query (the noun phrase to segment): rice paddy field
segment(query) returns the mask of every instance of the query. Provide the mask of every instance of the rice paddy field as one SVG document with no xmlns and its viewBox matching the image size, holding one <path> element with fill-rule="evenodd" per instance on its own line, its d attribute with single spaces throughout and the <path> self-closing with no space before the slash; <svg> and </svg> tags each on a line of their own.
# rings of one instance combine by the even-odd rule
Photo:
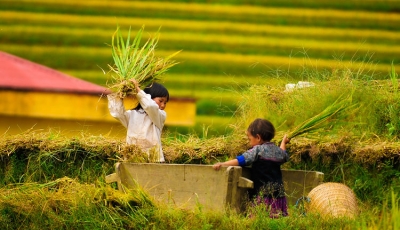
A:
<svg viewBox="0 0 400 230">
<path fill-rule="evenodd" d="M 198 116 L 231 116 L 235 107 L 235 100 L 225 88 L 246 88 L 248 84 L 268 82 L 273 77 L 284 79 L 283 83 L 295 83 L 299 80 L 310 80 L 314 77 L 304 73 L 305 68 L 328 70 L 344 67 L 356 70 L 362 67 L 374 73 L 374 78 L 386 79 L 392 62 L 398 70 L 400 53 L 399 38 L 400 17 L 398 1 L 372 1 L 362 2 L 354 0 L 337 2 L 308 0 L 304 1 L 285 0 L 281 1 L 112 1 L 101 0 L 94 1 L 20 0 L 16 1 L 2 1 L 0 11 L 0 50 L 8 52 L 97 84 L 106 85 L 110 78 L 102 72 L 113 62 L 110 45 L 112 36 L 118 24 L 126 34 L 130 27 L 134 32 L 145 26 L 143 40 L 160 29 L 160 38 L 156 55 L 165 56 L 181 50 L 176 59 L 180 63 L 169 70 L 164 77 L 165 84 L 173 96 L 184 97 L 195 97 L 198 101 Z M 204 105 L 211 105 L 216 108 L 211 111 Z M 231 111 L 221 108 L 220 104 L 226 105 Z"/>
<path fill-rule="evenodd" d="M 244 132 L 251 121 L 258 117 L 266 118 L 275 125 L 277 133 L 273 141 L 279 143 L 285 133 L 299 133 L 298 127 L 307 122 L 302 129 L 310 128 L 307 132 L 293 138 L 288 145 L 290 161 L 282 166 L 288 169 L 320 171 L 324 173 L 324 181 L 343 183 L 354 191 L 360 211 L 355 219 L 345 218 L 324 219 L 296 206 L 289 207 L 289 218 L 270 219 L 267 212 L 259 209 L 252 219 L 244 213 L 215 213 L 202 210 L 184 210 L 157 202 L 140 189 L 127 193 L 117 190 L 115 184 L 105 184 L 105 176 L 113 172 L 115 163 L 125 158 L 132 162 L 149 162 L 144 155 L 114 137 L 82 135 L 72 138 L 66 137 L 54 130 L 37 131 L 33 130 L 14 136 L 0 135 L 0 229 L 7 229 L 385 229 L 396 230 L 400 228 L 399 196 L 400 192 L 400 96 L 398 74 L 400 67 L 400 1 L 259 0 L 195 1 L 93 1 L 20 0 L 16 1 L 0 1 L 0 50 L 28 59 L 91 82 L 106 86 L 109 79 L 103 72 L 112 61 L 110 42 L 117 25 L 123 30 L 137 31 L 145 24 L 144 38 L 161 29 L 157 53 L 166 56 L 181 50 L 175 59 L 180 62 L 165 74 L 164 81 L 172 96 L 197 98 L 197 128 L 180 133 L 169 127 L 163 133 L 163 148 L 167 163 L 188 164 L 211 164 L 233 158 L 249 148 Z M 338 101 L 345 102 L 345 110 L 327 118 L 317 127 L 319 115 Z M 285 85 L 300 81 L 314 82 L 315 86 L 287 91 Z"/>
</svg>

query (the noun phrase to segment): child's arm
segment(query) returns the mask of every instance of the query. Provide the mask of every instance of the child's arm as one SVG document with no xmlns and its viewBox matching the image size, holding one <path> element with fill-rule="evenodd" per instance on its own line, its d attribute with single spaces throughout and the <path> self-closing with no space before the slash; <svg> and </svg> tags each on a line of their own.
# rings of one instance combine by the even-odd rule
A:
<svg viewBox="0 0 400 230">
<path fill-rule="evenodd" d="M 286 134 L 285 134 L 280 145 L 280 147 L 282 150 L 286 150 L 286 144 L 290 142 L 290 140 L 287 136 Z"/>
<path fill-rule="evenodd" d="M 140 88 L 138 83 L 135 79 L 131 79 L 131 81 L 135 86 L 136 92 L 137 90 L 137 94 L 136 96 L 143 109 L 144 109 L 150 118 L 153 123 L 161 130 L 163 128 L 166 118 L 166 112 L 162 110 L 159 109 L 159 107 L 156 102 L 151 99 L 151 97 L 142 90 Z"/>
<path fill-rule="evenodd" d="M 142 107 L 146 112 L 153 123 L 160 129 L 162 129 L 164 125 L 166 118 L 166 113 L 164 110 L 160 110 L 159 107 L 155 101 L 151 99 L 150 95 L 146 94 L 142 89 L 136 96 L 140 103 Z"/>
<path fill-rule="evenodd" d="M 124 127 L 128 128 L 129 114 L 125 112 L 125 107 L 124 109 L 123 101 L 116 93 L 112 93 L 107 95 L 108 101 L 108 105 L 109 111 L 112 117 L 113 117 L 120 121 Z"/>
<path fill-rule="evenodd" d="M 225 162 L 219 162 L 213 165 L 213 167 L 215 170 L 219 170 L 221 167 L 222 166 L 239 166 L 239 161 L 237 159 L 233 159 Z"/>
<path fill-rule="evenodd" d="M 237 156 L 236 159 L 229 160 L 225 162 L 219 162 L 213 165 L 214 170 L 218 170 L 222 167 L 220 166 L 244 166 L 249 165 L 254 162 L 258 151 L 259 146 L 254 146 L 254 147 L 248 150 L 241 155 Z"/>
<path fill-rule="evenodd" d="M 280 147 L 283 150 L 284 158 L 283 157 L 284 162 L 290 161 L 289 160 L 289 156 L 286 150 L 286 144 L 290 142 L 290 140 L 287 136 L 286 134 L 285 134 L 282 140 Z"/>
</svg>

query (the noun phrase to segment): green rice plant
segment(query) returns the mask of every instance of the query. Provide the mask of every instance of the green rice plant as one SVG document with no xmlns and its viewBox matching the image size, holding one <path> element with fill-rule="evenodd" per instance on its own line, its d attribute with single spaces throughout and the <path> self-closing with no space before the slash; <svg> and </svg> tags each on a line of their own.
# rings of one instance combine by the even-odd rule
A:
<svg viewBox="0 0 400 230">
<path fill-rule="evenodd" d="M 179 51 L 165 58 L 162 58 L 155 56 L 155 51 L 159 38 L 159 32 L 154 36 L 148 39 L 148 41 L 140 48 L 140 43 L 144 27 L 144 25 L 138 32 L 132 43 L 130 40 L 130 34 L 131 30 L 129 28 L 128 36 L 125 42 L 119 28 L 119 26 L 112 37 L 112 56 L 114 61 L 114 65 L 109 65 L 109 67 L 112 72 L 112 82 L 109 88 L 116 90 L 120 97 L 125 97 L 129 95 L 134 95 L 137 93 L 133 84 L 129 79 L 135 79 L 142 88 L 152 84 L 153 82 L 161 80 L 160 75 L 166 72 L 171 67 L 178 63 L 170 59 L 175 55 L 181 51 Z"/>
<path fill-rule="evenodd" d="M 312 117 L 306 120 L 297 126 L 288 133 L 288 138 L 292 139 L 293 138 L 307 133 L 311 133 L 322 128 L 332 125 L 332 122 L 327 122 L 332 120 L 334 118 L 343 115 L 345 111 L 349 110 L 350 108 L 354 108 L 354 104 L 351 103 L 352 99 L 351 95 L 344 99 L 340 97 L 330 105 L 326 107 L 323 111 Z"/>
<path fill-rule="evenodd" d="M 368 216 L 372 214 L 371 212 L 366 213 L 365 217 L 362 218 L 359 224 L 362 226 L 357 229 L 369 230 L 384 229 L 391 230 L 400 229 L 400 208 L 399 204 L 400 200 L 399 198 L 399 194 L 393 190 L 392 187 L 391 191 L 386 194 L 384 204 L 375 211 L 374 216 Z"/>
<path fill-rule="evenodd" d="M 387 127 L 388 131 L 388 137 L 392 137 L 397 135 L 399 133 L 400 129 L 399 108 L 396 103 L 394 103 L 392 104 L 387 105 L 386 112 L 389 121 L 387 122 L 385 126 Z M 394 92 L 393 100 L 396 101 L 398 100 L 399 93 L 397 93 L 399 88 L 399 84 L 398 77 L 397 73 L 395 72 L 395 68 L 392 61 L 391 67 L 391 71 L 390 69 L 389 75 L 391 83 L 391 89 L 388 89 Z"/>
<path fill-rule="evenodd" d="M 394 67 L 393 60 L 391 64 L 391 69 L 389 74 L 391 82 L 392 82 L 394 92 L 397 92 L 399 87 L 398 75 L 397 74 L 395 70 L 395 65 Z"/>
</svg>

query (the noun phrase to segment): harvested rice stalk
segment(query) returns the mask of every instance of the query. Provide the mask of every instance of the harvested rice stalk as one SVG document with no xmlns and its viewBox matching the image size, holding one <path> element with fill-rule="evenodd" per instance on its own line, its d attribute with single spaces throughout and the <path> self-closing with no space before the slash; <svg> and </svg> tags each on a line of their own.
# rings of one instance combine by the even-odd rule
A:
<svg viewBox="0 0 400 230">
<path fill-rule="evenodd" d="M 152 84 L 153 82 L 161 80 L 160 76 L 170 68 L 179 63 L 170 59 L 181 51 L 176 52 L 165 58 L 158 57 L 155 55 L 155 51 L 159 38 L 159 30 L 154 36 L 149 38 L 147 42 L 140 48 L 140 43 L 144 27 L 144 25 L 136 35 L 132 43 L 131 44 L 130 35 L 131 30 L 130 28 L 125 42 L 118 26 L 112 37 L 112 56 L 114 61 L 114 65 L 108 65 L 111 71 L 112 82 L 109 87 L 112 91 L 116 92 L 121 98 L 131 95 L 135 95 L 137 93 L 134 86 L 130 80 L 132 78 L 136 80 L 142 88 Z"/>
<path fill-rule="evenodd" d="M 342 101 L 342 97 L 340 97 L 332 104 L 327 107 L 320 113 L 310 118 L 303 122 L 288 133 L 288 138 L 292 139 L 293 137 L 299 136 L 303 134 L 315 132 L 317 130 L 333 124 L 327 121 L 333 120 L 332 119 L 341 115 L 346 111 L 355 106 L 355 105 L 351 103 L 351 95 Z"/>
</svg>

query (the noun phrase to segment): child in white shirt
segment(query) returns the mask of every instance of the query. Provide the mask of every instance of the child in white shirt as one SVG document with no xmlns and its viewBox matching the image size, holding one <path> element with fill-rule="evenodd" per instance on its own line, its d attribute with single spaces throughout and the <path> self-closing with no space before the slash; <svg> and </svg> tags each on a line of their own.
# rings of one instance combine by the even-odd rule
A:
<svg viewBox="0 0 400 230">
<path fill-rule="evenodd" d="M 149 154 L 150 150 L 158 154 L 159 158 L 159 162 L 165 162 L 161 142 L 161 134 L 166 118 L 166 113 L 164 110 L 169 99 L 169 92 L 162 84 L 154 83 L 142 90 L 140 89 L 138 82 L 134 79 L 131 80 L 135 87 L 137 93 L 136 97 L 139 102 L 138 106 L 131 110 L 125 110 L 122 97 L 121 99 L 116 93 L 107 95 L 108 99 L 108 106 L 111 116 L 115 118 L 121 122 L 123 126 L 127 128 L 127 132 L 126 143 L 138 145 L 141 149 Z"/>
</svg>

